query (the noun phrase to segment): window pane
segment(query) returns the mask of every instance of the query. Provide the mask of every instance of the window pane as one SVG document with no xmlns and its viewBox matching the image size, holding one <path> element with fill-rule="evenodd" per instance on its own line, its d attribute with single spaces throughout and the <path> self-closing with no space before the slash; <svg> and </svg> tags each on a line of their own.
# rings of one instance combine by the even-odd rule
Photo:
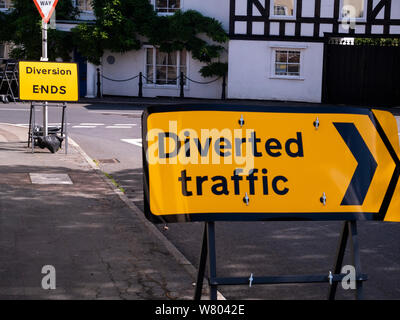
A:
<svg viewBox="0 0 400 320">
<path fill-rule="evenodd" d="M 0 0 L 0 9 L 8 9 L 13 7 L 12 0 Z"/>
<path fill-rule="evenodd" d="M 298 64 L 294 64 L 292 65 L 288 65 L 288 74 L 294 76 L 299 76 L 300 74 L 300 65 Z"/>
<path fill-rule="evenodd" d="M 178 68 L 169 66 L 167 69 L 167 84 L 177 84 L 177 69 Z"/>
<path fill-rule="evenodd" d="M 291 63 L 300 63 L 300 52 L 293 51 L 289 51 L 288 62 Z"/>
<path fill-rule="evenodd" d="M 146 76 L 147 78 L 146 83 L 151 84 L 154 82 L 154 69 L 152 65 L 148 66 L 147 65 L 146 72 L 147 75 Z"/>
<path fill-rule="evenodd" d="M 156 83 L 159 84 L 166 84 L 167 74 L 167 67 L 165 66 L 157 66 L 156 71 Z"/>
<path fill-rule="evenodd" d="M 181 5 L 180 0 L 156 0 L 156 8 L 155 8 L 157 12 L 172 12 L 172 13 L 180 9 Z"/>
<path fill-rule="evenodd" d="M 168 65 L 172 65 L 176 66 L 177 64 L 177 52 L 172 52 L 174 53 L 169 53 L 168 56 Z"/>
<path fill-rule="evenodd" d="M 172 10 L 176 10 L 180 8 L 180 0 L 169 0 L 169 5 Z"/>
<path fill-rule="evenodd" d="M 287 53 L 288 55 L 287 51 L 276 51 L 276 62 L 282 62 L 286 63 L 287 61 Z"/>
<path fill-rule="evenodd" d="M 365 7 L 364 9 L 365 4 L 365 0 L 343 0 L 342 17 L 362 18 L 364 15 Z"/>
<path fill-rule="evenodd" d="M 181 66 L 186 66 L 186 60 L 187 54 L 186 50 L 182 50 L 180 53 L 180 62 Z"/>
<path fill-rule="evenodd" d="M 276 63 L 275 72 L 276 75 L 286 75 L 287 73 L 287 64 Z"/>
<path fill-rule="evenodd" d="M 294 0 L 273 0 L 274 2 L 274 15 L 287 16 L 293 16 L 294 14 Z"/>
<path fill-rule="evenodd" d="M 153 50 L 152 48 L 148 48 L 147 50 L 146 48 L 146 64 L 153 64 Z"/>
<path fill-rule="evenodd" d="M 156 55 L 156 64 L 159 65 L 167 65 L 167 62 L 168 54 L 164 52 L 159 52 L 161 51 L 157 50 Z"/>
<path fill-rule="evenodd" d="M 76 4 L 77 8 L 81 11 L 92 11 L 92 0 L 76 0 Z"/>
<path fill-rule="evenodd" d="M 4 58 L 5 56 L 5 46 L 2 44 L 0 44 L 0 59 Z M 1 71 L 1 67 L 0 69 Z"/>
</svg>

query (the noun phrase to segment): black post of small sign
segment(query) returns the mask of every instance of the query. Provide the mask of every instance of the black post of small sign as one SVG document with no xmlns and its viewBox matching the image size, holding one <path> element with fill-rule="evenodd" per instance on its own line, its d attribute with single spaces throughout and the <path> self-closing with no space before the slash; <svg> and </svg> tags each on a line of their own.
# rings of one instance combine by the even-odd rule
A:
<svg viewBox="0 0 400 320">
<path fill-rule="evenodd" d="M 302 275 L 255 277 L 248 278 L 244 277 L 224 277 L 226 278 L 217 277 L 216 253 L 215 232 L 215 222 L 206 222 L 204 230 L 197 281 L 195 291 L 194 300 L 200 300 L 202 296 L 203 282 L 208 256 L 209 268 L 208 267 L 209 277 L 208 279 L 210 291 L 210 300 L 217 300 L 217 290 L 219 285 L 250 285 L 250 280 L 252 285 L 263 284 L 283 284 L 306 283 L 320 283 L 325 282 L 330 284 L 328 299 L 334 301 L 338 283 L 342 281 L 346 274 L 341 274 L 344 256 L 347 243 L 350 235 L 350 244 L 353 263 L 356 273 L 356 282 L 355 299 L 363 299 L 363 290 L 362 283 L 367 280 L 367 274 L 361 274 L 361 267 L 359 251 L 357 227 L 356 221 L 345 221 L 342 230 L 339 241 L 334 267 L 334 271 L 332 274 L 320 275 Z"/>
</svg>

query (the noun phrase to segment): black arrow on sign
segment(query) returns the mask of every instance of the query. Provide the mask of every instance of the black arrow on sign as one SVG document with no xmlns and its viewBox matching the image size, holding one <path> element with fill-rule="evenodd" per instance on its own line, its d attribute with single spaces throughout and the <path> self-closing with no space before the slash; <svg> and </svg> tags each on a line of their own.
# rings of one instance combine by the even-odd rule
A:
<svg viewBox="0 0 400 320">
<path fill-rule="evenodd" d="M 335 127 L 348 147 L 358 163 L 357 167 L 350 184 L 342 201 L 341 205 L 362 205 L 364 201 L 371 183 L 377 167 L 377 163 L 374 158 L 356 127 L 353 123 L 333 123 Z"/>
</svg>

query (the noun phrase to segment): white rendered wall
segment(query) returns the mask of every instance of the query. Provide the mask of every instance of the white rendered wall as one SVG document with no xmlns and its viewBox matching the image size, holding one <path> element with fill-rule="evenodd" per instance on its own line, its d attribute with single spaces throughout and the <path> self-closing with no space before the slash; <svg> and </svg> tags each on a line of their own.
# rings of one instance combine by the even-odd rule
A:
<svg viewBox="0 0 400 320">
<path fill-rule="evenodd" d="M 114 79 L 127 79 L 140 73 L 145 74 L 145 48 L 137 51 L 131 51 L 123 54 L 107 52 L 103 56 L 101 69 L 104 76 Z M 183 11 L 190 10 L 195 10 L 206 16 L 214 18 L 221 22 L 224 29 L 228 33 L 229 25 L 229 8 L 230 0 L 218 0 L 218 4 L 213 0 L 182 0 Z M 185 88 L 185 97 L 216 99 L 220 99 L 222 91 L 222 79 L 210 84 L 197 84 L 189 81 L 188 85 Z M 107 95 L 138 96 L 138 78 L 135 79 L 127 82 L 114 82 L 103 79 L 103 94 Z M 172 96 L 179 96 L 180 92 L 179 86 L 172 87 L 147 85 L 144 82 L 143 91 L 143 97 Z M 187 76 L 191 79 L 200 82 L 207 82 L 215 79 L 217 77 L 209 78 L 202 78 L 198 70 L 205 65 L 189 56 L 188 63 L 188 72 Z M 220 61 L 225 63 L 228 59 L 227 50 L 221 56 Z M 115 63 L 111 65 L 107 62 L 107 57 L 111 55 L 115 57 Z M 228 42 L 223 46 L 228 47 Z"/>
<path fill-rule="evenodd" d="M 106 52 L 103 57 L 102 62 L 102 74 L 108 78 L 119 80 L 127 79 L 137 75 L 141 72 L 145 75 L 145 50 L 143 47 L 141 50 L 128 52 L 123 54 L 117 53 Z M 197 84 L 190 81 L 184 91 L 185 97 L 216 99 L 221 98 L 222 86 L 222 79 L 210 84 Z M 138 96 L 138 78 L 125 82 L 115 82 L 103 79 L 103 95 Z M 177 97 L 180 93 L 179 85 L 170 87 L 166 86 L 155 86 L 151 84 L 147 85 L 143 78 L 143 97 L 149 97 L 166 96 Z M 199 71 L 203 65 L 199 61 L 189 58 L 188 63 L 188 72 L 187 76 L 191 79 L 200 82 L 206 82 L 216 79 L 216 77 L 210 78 L 202 78 Z M 114 64 L 108 64 L 107 57 L 111 55 L 116 58 Z"/>
<path fill-rule="evenodd" d="M 229 44 L 229 68 L 228 97 L 235 99 L 258 99 L 273 100 L 294 101 L 313 102 L 320 103 L 321 99 L 323 64 L 323 43 L 287 42 L 253 41 L 231 40 Z M 290 48 L 298 48 L 302 51 L 301 80 L 297 79 L 278 79 L 273 77 L 273 51 L 276 46 Z"/>
</svg>

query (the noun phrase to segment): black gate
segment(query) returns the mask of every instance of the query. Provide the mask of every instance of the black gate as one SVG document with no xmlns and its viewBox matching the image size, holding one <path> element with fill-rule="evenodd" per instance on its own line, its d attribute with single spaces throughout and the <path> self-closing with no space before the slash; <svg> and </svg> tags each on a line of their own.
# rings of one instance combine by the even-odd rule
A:
<svg viewBox="0 0 400 320">
<path fill-rule="evenodd" d="M 370 107 L 379 106 L 385 107 L 392 106 L 400 106 L 400 49 L 399 42 L 395 40 L 381 39 L 363 39 L 351 41 L 330 39 L 325 45 L 323 99 L 324 103 L 362 105 Z"/>
</svg>

